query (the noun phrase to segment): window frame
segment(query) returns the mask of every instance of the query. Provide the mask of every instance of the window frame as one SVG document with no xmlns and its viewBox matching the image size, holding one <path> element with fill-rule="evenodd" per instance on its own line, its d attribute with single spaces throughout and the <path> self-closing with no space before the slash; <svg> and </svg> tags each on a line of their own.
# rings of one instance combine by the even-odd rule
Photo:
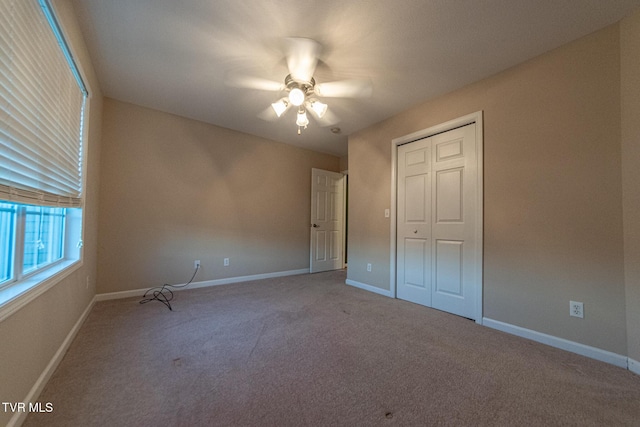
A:
<svg viewBox="0 0 640 427">
<path fill-rule="evenodd" d="M 34 299 L 45 292 L 78 269 L 83 265 L 83 246 L 72 243 L 78 241 L 82 233 L 82 225 L 84 216 L 81 208 L 67 208 L 65 220 L 65 228 L 64 257 L 58 261 L 25 275 L 14 281 L 9 281 L 0 288 L 0 321 L 14 313 Z"/>
<path fill-rule="evenodd" d="M 7 239 L 3 241 L 7 244 L 7 248 L 0 248 L 0 254 L 4 250 L 6 250 L 7 258 L 7 262 L 5 266 L 6 270 L 0 271 L 0 290 L 14 281 L 15 273 L 15 256 L 16 236 L 16 226 L 17 208 L 16 204 L 0 201 L 0 242 L 2 242 L 3 236 Z"/>
<path fill-rule="evenodd" d="M 71 208 L 58 208 L 63 210 L 62 231 L 61 236 L 57 243 L 61 252 L 61 256 L 49 262 L 27 269 L 25 267 L 25 253 L 27 249 L 27 216 L 29 208 L 51 208 L 47 206 L 29 205 L 2 201 L 3 204 L 13 206 L 12 219 L 13 224 L 10 257 L 10 269 L 11 273 L 8 279 L 0 283 L 0 291 L 34 275 L 42 273 L 51 268 L 55 268 L 56 265 L 65 261 L 77 258 L 78 254 L 67 249 L 67 241 L 72 230 L 68 227 L 73 227 L 78 226 L 69 220 L 67 214 Z"/>
</svg>

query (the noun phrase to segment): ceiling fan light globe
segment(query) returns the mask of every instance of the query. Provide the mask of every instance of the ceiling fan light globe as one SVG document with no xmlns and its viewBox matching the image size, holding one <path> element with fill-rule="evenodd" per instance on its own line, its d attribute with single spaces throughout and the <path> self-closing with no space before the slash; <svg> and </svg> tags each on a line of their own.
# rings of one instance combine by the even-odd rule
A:
<svg viewBox="0 0 640 427">
<path fill-rule="evenodd" d="M 272 107 L 278 117 L 280 117 L 286 110 L 288 106 L 286 102 L 284 100 L 280 100 L 276 102 L 271 104 Z"/>
<path fill-rule="evenodd" d="M 325 114 L 328 108 L 327 104 L 318 101 L 314 101 L 311 103 L 311 107 L 318 117 L 318 118 L 322 118 Z"/>
<path fill-rule="evenodd" d="M 293 105 L 298 106 L 302 105 L 304 103 L 305 99 L 305 95 L 303 91 L 299 88 L 294 88 L 289 92 L 289 100 Z"/>
<path fill-rule="evenodd" d="M 303 110 L 298 112 L 297 116 L 296 125 L 302 127 L 306 127 L 309 123 L 309 121 L 305 111 Z"/>
</svg>

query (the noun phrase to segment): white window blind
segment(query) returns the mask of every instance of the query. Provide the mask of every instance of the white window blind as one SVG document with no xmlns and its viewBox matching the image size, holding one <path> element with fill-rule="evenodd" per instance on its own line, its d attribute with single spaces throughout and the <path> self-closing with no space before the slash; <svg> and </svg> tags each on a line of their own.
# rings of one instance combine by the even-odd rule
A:
<svg viewBox="0 0 640 427">
<path fill-rule="evenodd" d="M 82 127 L 85 102 L 87 94 L 65 42 L 48 5 L 45 0 L 0 0 L 0 199 L 24 203 L 55 206 L 80 206 L 82 201 Z"/>
</svg>

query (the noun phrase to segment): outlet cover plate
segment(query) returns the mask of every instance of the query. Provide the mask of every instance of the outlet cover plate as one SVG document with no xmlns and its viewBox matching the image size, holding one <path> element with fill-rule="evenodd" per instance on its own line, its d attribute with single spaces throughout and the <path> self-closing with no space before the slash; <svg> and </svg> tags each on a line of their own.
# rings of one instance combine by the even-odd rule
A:
<svg viewBox="0 0 640 427">
<path fill-rule="evenodd" d="M 584 306 L 582 302 L 570 301 L 570 316 L 581 318 L 584 318 Z"/>
</svg>

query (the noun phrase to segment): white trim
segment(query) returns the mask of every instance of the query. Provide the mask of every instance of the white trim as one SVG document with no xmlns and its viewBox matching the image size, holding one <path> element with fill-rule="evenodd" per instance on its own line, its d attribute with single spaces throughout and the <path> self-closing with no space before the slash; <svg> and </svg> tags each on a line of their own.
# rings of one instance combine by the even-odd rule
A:
<svg viewBox="0 0 640 427">
<path fill-rule="evenodd" d="M 346 248 L 347 240 L 347 223 L 346 225 L 347 217 L 347 202 L 348 204 L 347 196 L 348 188 L 347 190 L 348 176 L 348 170 L 347 173 L 341 172 L 343 176 L 342 181 L 342 191 L 343 195 L 342 212 L 342 269 L 346 268 L 346 254 L 347 246 Z"/>
<path fill-rule="evenodd" d="M 95 299 L 96 297 L 96 302 L 111 300 L 121 299 L 133 297 L 141 297 L 148 289 L 139 289 L 124 291 L 112 292 L 108 293 L 96 294 Z"/>
<path fill-rule="evenodd" d="M 392 295 L 392 291 L 383 289 L 370 285 L 352 280 L 348 279 L 344 282 L 348 285 L 381 295 L 393 298 L 395 298 L 395 295 Z"/>
<path fill-rule="evenodd" d="M 628 368 L 628 357 L 594 347 L 571 341 L 561 338 L 524 328 L 484 317 L 483 324 L 488 327 L 528 339 L 557 348 L 571 352 L 617 366 L 624 368 Z"/>
<path fill-rule="evenodd" d="M 60 363 L 78 332 L 88 316 L 95 303 L 96 298 L 94 297 L 76 322 L 60 346 L 27 395 L 21 402 L 35 403 L 45 386 Z M 18 411 L 12 416 L 6 427 L 21 426 L 29 413 Z"/>
<path fill-rule="evenodd" d="M 628 358 L 628 369 L 632 372 L 638 375 L 640 375 L 640 362 L 637 361 L 631 358 Z"/>
<path fill-rule="evenodd" d="M 476 228 L 476 242 L 483 242 L 483 178 L 484 174 L 483 165 L 483 111 L 479 111 L 400 137 L 393 139 L 391 143 L 392 158 L 391 163 L 391 196 L 390 235 L 390 296 L 396 298 L 397 287 L 396 278 L 396 228 L 397 214 L 396 210 L 397 188 L 397 148 L 401 145 L 441 133 L 463 126 L 474 123 L 476 124 L 477 181 L 477 201 L 476 218 L 478 226 Z M 476 301 L 476 323 L 482 324 L 483 308 L 483 243 L 478 245 L 479 255 L 479 260 L 475 274 L 475 282 L 478 286 Z"/>
<path fill-rule="evenodd" d="M 237 283 L 249 281 L 288 276 L 294 275 L 309 274 L 309 268 L 306 269 L 292 270 L 244 276 L 240 276 L 192 283 L 187 287 L 172 289 L 172 291 L 177 291 L 215 286 Z M 96 297 L 96 301 L 101 301 L 119 299 L 133 297 L 140 297 L 150 288 L 143 288 L 145 289 L 140 289 L 116 292 L 97 294 Z"/>
<path fill-rule="evenodd" d="M 391 190 L 390 213 L 390 280 L 389 284 L 390 290 L 390 297 L 397 298 L 397 285 L 396 281 L 397 277 L 396 267 L 397 247 L 397 155 L 398 143 L 397 145 L 393 139 L 391 151 L 392 152 L 391 167 Z"/>
</svg>

